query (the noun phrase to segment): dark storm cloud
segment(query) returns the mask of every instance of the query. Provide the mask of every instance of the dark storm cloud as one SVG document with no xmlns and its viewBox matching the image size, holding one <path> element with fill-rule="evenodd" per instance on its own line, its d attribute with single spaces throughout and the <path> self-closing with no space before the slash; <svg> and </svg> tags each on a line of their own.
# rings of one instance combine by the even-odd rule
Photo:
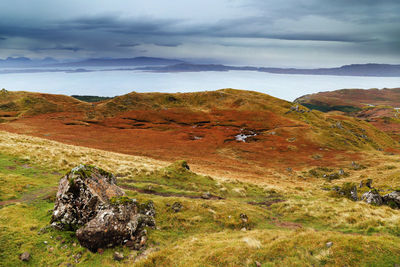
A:
<svg viewBox="0 0 400 267">
<path fill-rule="evenodd" d="M 118 47 L 133 47 L 138 46 L 141 44 L 139 43 L 121 43 L 116 46 Z"/>
<path fill-rule="evenodd" d="M 248 54 L 254 53 L 251 49 L 259 46 L 257 53 L 279 55 L 307 53 L 313 54 L 316 47 L 328 57 L 328 53 L 342 49 L 343 58 L 348 53 L 358 53 L 360 57 L 373 54 L 375 58 L 392 54 L 393 58 L 399 59 L 400 45 L 400 0 L 334 0 L 287 0 L 283 1 L 263 0 L 221 0 L 217 1 L 205 0 L 203 5 L 193 8 L 189 1 L 175 0 L 168 4 L 160 0 L 153 0 L 152 5 L 133 0 L 129 2 L 118 0 L 111 2 L 102 0 L 81 2 L 76 0 L 61 3 L 63 12 L 57 16 L 52 10 L 58 5 L 49 0 L 38 0 L 38 9 L 24 14 L 16 7 L 23 2 L 27 5 L 32 3 L 26 0 L 2 0 L 0 7 L 0 57 L 7 57 L 7 51 L 24 51 L 43 54 L 48 53 L 56 57 L 59 51 L 65 57 L 69 51 L 72 57 L 99 56 L 119 56 L 127 54 L 154 53 L 167 57 L 173 52 L 175 57 L 191 57 L 190 53 L 202 55 L 207 54 L 212 47 L 221 46 L 238 47 L 229 54 L 224 50 L 214 51 L 214 55 L 226 58 L 238 56 L 238 52 L 248 47 Z M 310 44 L 309 48 L 302 46 L 300 42 Z M 142 5 L 144 10 L 135 13 Z M 270 50 L 261 50 L 264 46 Z M 221 11 L 212 13 L 216 9 Z"/>
<path fill-rule="evenodd" d="M 109 16 L 104 17 L 99 17 L 81 18 L 73 20 L 66 21 L 61 24 L 60 27 L 70 30 L 84 31 L 91 30 L 119 33 L 124 33 L 149 35 L 154 34 L 161 34 L 163 31 L 163 29 L 176 22 L 176 20 L 164 20 L 146 19 L 144 18 L 140 19 L 136 19 L 122 20 L 117 17 Z"/>
<path fill-rule="evenodd" d="M 342 20 L 344 19 L 359 22 L 372 21 L 370 22 L 395 21 L 399 21 L 400 1 L 396 0 L 287 0 L 275 5 L 271 5 L 271 1 L 249 0 L 251 1 L 243 1 L 242 6 L 251 6 L 258 10 L 262 14 L 267 14 L 268 18 L 273 20 L 284 17 L 297 19 L 302 17 L 311 15 L 327 17 Z"/>
<path fill-rule="evenodd" d="M 177 47 L 183 43 L 154 43 L 154 45 L 166 47 Z"/>
<path fill-rule="evenodd" d="M 268 25 L 269 22 L 264 18 L 249 18 L 251 19 L 233 20 L 222 21 L 217 25 L 206 28 L 191 30 L 180 34 L 187 35 L 198 35 L 220 37 L 243 38 L 263 38 L 267 39 L 290 40 L 315 41 L 348 42 L 355 42 L 353 43 L 376 41 L 378 38 L 358 33 L 355 33 L 351 35 L 342 33 L 337 33 L 335 32 L 331 33 L 325 29 L 322 29 L 317 32 L 310 31 L 306 28 L 295 31 L 293 29 L 275 30 L 270 27 L 264 27 L 264 25 Z"/>
<path fill-rule="evenodd" d="M 82 48 L 78 47 L 72 47 L 60 45 L 56 45 L 58 46 L 50 47 L 45 47 L 31 48 L 30 50 L 34 51 L 38 51 L 55 50 L 63 50 L 76 52 L 80 50 L 82 50 Z"/>
</svg>

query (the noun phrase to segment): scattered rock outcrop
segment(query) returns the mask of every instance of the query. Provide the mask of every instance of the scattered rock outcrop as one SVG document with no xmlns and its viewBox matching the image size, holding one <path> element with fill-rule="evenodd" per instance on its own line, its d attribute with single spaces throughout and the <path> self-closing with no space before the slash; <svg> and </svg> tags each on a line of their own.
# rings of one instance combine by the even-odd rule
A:
<svg viewBox="0 0 400 267">
<path fill-rule="evenodd" d="M 400 208 L 400 191 L 394 191 L 390 193 L 383 196 L 383 198 L 384 202 L 388 205 L 393 208 Z"/>
<path fill-rule="evenodd" d="M 368 179 L 366 180 L 362 180 L 360 183 L 359 188 L 363 188 L 361 187 L 365 186 L 369 188 L 372 189 L 372 179 Z"/>
<path fill-rule="evenodd" d="M 379 193 L 376 189 L 372 190 L 371 190 L 365 193 L 361 196 L 361 200 L 362 200 L 369 204 L 380 205 L 381 205 L 384 203 L 382 198 Z"/>
<path fill-rule="evenodd" d="M 340 195 L 348 198 L 354 201 L 358 201 L 357 188 L 356 184 L 347 182 L 342 185 L 342 187 L 336 187 L 332 190 L 334 190 Z"/>
<path fill-rule="evenodd" d="M 357 187 L 355 183 L 350 183 L 348 182 L 343 184 L 342 187 L 336 186 L 332 190 L 337 192 L 334 194 L 346 197 L 354 201 L 361 200 L 369 204 L 380 206 L 381 205 L 386 205 L 392 208 L 400 209 L 400 191 L 397 190 L 385 195 L 381 196 L 380 192 L 376 188 L 372 187 L 372 179 L 368 179 L 360 182 L 359 187 L 359 194 L 362 194 L 360 198 L 357 192 Z"/>
<path fill-rule="evenodd" d="M 154 205 L 150 202 L 146 204 L 138 204 L 135 200 L 128 198 L 120 188 L 116 185 L 116 180 L 114 175 L 94 166 L 83 165 L 74 168 L 61 179 L 59 185 L 51 221 L 51 225 L 56 228 L 62 230 L 76 230 L 76 235 L 82 246 L 86 247 L 92 251 L 96 251 L 100 248 L 111 247 L 129 242 L 132 249 L 139 249 L 144 246 L 147 239 L 145 227 L 149 226 L 151 227 L 155 226 L 155 212 Z"/>
</svg>

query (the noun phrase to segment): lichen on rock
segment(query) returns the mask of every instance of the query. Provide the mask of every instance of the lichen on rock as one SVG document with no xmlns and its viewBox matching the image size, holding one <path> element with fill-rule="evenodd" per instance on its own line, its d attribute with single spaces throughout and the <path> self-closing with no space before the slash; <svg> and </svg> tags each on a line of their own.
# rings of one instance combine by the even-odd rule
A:
<svg viewBox="0 0 400 267">
<path fill-rule="evenodd" d="M 385 203 L 389 206 L 393 208 L 400 208 L 400 191 L 397 191 L 397 190 L 383 196 L 383 199 Z"/>
<path fill-rule="evenodd" d="M 51 221 L 51 225 L 56 228 L 62 230 L 76 230 L 76 235 L 81 245 L 95 251 L 100 248 L 111 247 L 123 244 L 129 241 L 134 249 L 138 249 L 145 245 L 146 235 L 145 226 L 155 227 L 155 210 L 152 202 L 145 204 L 140 204 L 126 196 L 122 190 L 116 184 L 116 179 L 114 175 L 99 168 L 89 165 L 79 165 L 66 174 L 60 181 Z"/>
<path fill-rule="evenodd" d="M 376 205 L 381 205 L 384 203 L 382 198 L 379 193 L 376 189 L 374 189 L 364 193 L 361 197 L 361 200 L 364 200 L 366 203 Z"/>
</svg>

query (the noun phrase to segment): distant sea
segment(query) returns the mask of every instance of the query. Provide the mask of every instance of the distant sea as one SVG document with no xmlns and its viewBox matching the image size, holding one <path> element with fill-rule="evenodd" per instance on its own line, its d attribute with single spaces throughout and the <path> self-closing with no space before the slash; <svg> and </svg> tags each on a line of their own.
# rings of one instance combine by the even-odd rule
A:
<svg viewBox="0 0 400 267">
<path fill-rule="evenodd" d="M 360 88 L 364 89 L 375 88 L 393 88 L 400 87 L 400 77 L 365 77 L 343 76 L 296 75 L 263 73 L 250 71 L 206 72 L 155 73 L 136 71 L 96 71 L 92 72 L 71 73 L 55 72 L 8 74 L 0 74 L 0 87 L 9 90 L 21 90 L 56 94 L 112 96 L 125 94 L 133 91 L 140 92 L 190 92 L 231 88 L 257 91 L 290 101 L 306 94 L 339 89 Z"/>
</svg>

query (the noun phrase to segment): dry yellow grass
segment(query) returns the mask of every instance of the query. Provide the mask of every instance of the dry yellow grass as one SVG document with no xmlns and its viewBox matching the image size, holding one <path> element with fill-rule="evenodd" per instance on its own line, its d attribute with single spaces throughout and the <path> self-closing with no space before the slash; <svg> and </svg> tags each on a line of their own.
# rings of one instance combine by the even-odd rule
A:
<svg viewBox="0 0 400 267">
<path fill-rule="evenodd" d="M 53 169 L 66 170 L 83 163 L 89 164 L 93 164 L 107 170 L 111 171 L 116 174 L 128 174 L 142 170 L 149 171 L 168 165 L 169 163 L 144 157 L 128 155 L 89 148 L 65 144 L 58 142 L 31 136 L 16 134 L 0 131 L 0 153 L 16 156 Z"/>
<path fill-rule="evenodd" d="M 215 177 L 220 178 L 219 187 L 225 181 L 233 178 L 256 183 L 265 187 L 266 197 L 273 188 L 285 200 L 266 208 L 230 200 L 212 201 L 168 198 L 148 195 L 135 195 L 139 200 L 153 199 L 159 212 L 157 217 L 159 229 L 151 232 L 149 236 L 153 246 L 141 257 L 134 256 L 119 264 L 123 266 L 129 266 L 134 262 L 140 266 L 254 266 L 256 261 L 268 266 L 390 266 L 400 261 L 399 237 L 400 233 L 400 211 L 384 206 L 376 207 L 360 201 L 354 202 L 347 199 L 331 197 L 330 192 L 321 189 L 348 182 L 357 182 L 369 178 L 374 180 L 373 185 L 379 188 L 400 187 L 400 162 L 397 157 L 380 152 L 365 152 L 364 157 L 359 163 L 366 166 L 366 169 L 352 170 L 350 164 L 341 167 L 350 175 L 330 182 L 322 178 L 310 177 L 302 173 L 308 169 L 283 173 L 272 169 L 267 177 L 242 177 L 237 173 L 215 171 Z M 31 162 L 53 170 L 66 170 L 81 163 L 93 164 L 117 174 L 129 177 L 143 171 L 143 176 L 165 166 L 169 163 L 152 159 L 69 145 L 44 139 L 0 131 L 0 153 L 27 159 Z M 1 209 L 0 216 L 6 222 L 11 222 L 6 233 L 17 233 L 22 229 L 27 232 L 32 225 L 43 226 L 45 210 L 51 208 L 52 203 L 46 203 L 38 210 L 37 206 L 11 205 Z M 79 265 L 86 266 L 94 262 L 107 266 L 115 265 L 109 250 L 104 256 L 85 254 L 85 260 Z M 237 225 L 239 212 L 245 212 L 254 224 L 252 229 L 244 232 L 228 226 Z M 165 205 L 180 200 L 185 208 L 181 213 L 169 213 Z M 241 198 L 246 196 L 245 188 L 251 185 L 238 182 L 230 189 Z M 30 224 L 19 225 L 22 211 L 30 216 Z M 329 248 L 325 246 L 328 241 L 333 241 L 333 246 Z M 60 249 L 60 255 L 68 259 Z M 39 213 L 42 221 L 36 219 Z M 35 253 L 45 253 L 39 249 Z M 52 261 L 58 259 L 53 255 Z"/>
</svg>

